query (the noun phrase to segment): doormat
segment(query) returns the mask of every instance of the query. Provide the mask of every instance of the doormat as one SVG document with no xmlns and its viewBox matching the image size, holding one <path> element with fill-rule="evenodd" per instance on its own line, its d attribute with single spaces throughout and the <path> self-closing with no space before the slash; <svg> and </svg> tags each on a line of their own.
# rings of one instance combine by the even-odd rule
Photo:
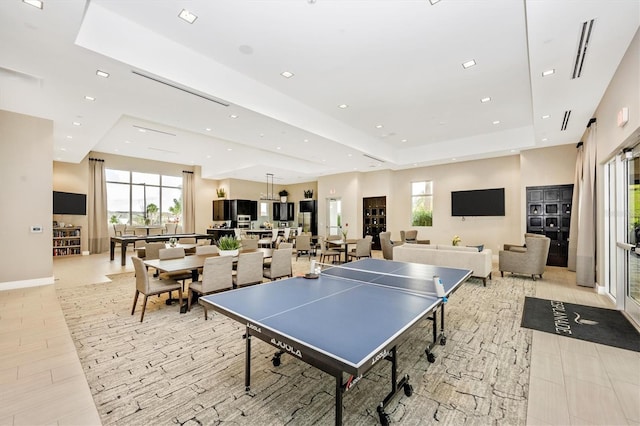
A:
<svg viewBox="0 0 640 426">
<path fill-rule="evenodd" d="M 525 297 L 521 327 L 537 330 L 624 349 L 640 352 L 640 334 L 621 312 L 616 310 L 580 305 L 558 301 L 529 297 Z"/>
</svg>

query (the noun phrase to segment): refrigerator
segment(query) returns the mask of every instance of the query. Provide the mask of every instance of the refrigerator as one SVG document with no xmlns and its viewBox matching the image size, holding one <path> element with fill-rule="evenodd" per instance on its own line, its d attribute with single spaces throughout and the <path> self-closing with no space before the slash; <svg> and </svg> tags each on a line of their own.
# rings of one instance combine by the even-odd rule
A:
<svg viewBox="0 0 640 426">
<path fill-rule="evenodd" d="M 298 217 L 298 226 L 302 228 L 303 232 L 311 232 L 312 235 L 318 235 L 317 223 L 316 200 L 306 200 L 304 201 L 300 201 Z"/>
</svg>

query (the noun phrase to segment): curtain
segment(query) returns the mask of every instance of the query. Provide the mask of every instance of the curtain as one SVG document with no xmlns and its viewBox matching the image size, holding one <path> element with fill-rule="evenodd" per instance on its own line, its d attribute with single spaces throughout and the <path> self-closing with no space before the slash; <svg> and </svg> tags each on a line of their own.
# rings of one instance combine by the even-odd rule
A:
<svg viewBox="0 0 640 426">
<path fill-rule="evenodd" d="M 570 227 L 568 251 L 568 270 L 572 271 L 576 271 L 576 267 L 578 224 L 578 219 L 580 190 L 582 179 L 582 174 L 584 151 L 584 146 L 583 142 L 580 142 L 577 147 L 577 154 L 575 170 L 574 184 L 572 198 L 572 213 L 570 221 Z"/>
<path fill-rule="evenodd" d="M 583 163 L 580 187 L 578 211 L 578 225 L 576 255 L 576 283 L 581 286 L 595 287 L 595 233 L 596 229 L 595 218 L 595 184 L 596 162 L 596 124 L 591 122 L 587 133 L 587 139 L 584 145 Z"/>
<path fill-rule="evenodd" d="M 89 184 L 88 207 L 88 228 L 89 250 L 91 254 L 103 253 L 109 249 L 109 241 L 107 211 L 107 200 L 105 176 L 104 160 L 89 158 Z"/>
<path fill-rule="evenodd" d="M 189 171 L 183 171 L 183 191 L 182 195 L 183 199 L 183 232 L 187 233 L 191 233 L 195 232 L 195 205 L 194 182 L 193 172 Z"/>
</svg>

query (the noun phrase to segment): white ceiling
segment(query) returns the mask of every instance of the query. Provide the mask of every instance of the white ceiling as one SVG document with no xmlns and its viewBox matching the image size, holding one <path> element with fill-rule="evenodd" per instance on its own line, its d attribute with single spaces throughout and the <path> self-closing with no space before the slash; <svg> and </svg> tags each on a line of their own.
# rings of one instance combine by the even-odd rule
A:
<svg viewBox="0 0 640 426">
<path fill-rule="evenodd" d="M 524 149 L 578 142 L 640 23 L 640 0 L 442 0 L 432 6 L 428 0 L 97 0 L 45 0 L 42 11 L 19 0 L 1 0 L 0 5 L 0 108 L 54 120 L 54 160 L 79 163 L 91 150 L 202 167 L 204 178 L 264 181 L 266 173 L 274 173 L 279 184 L 312 181 L 319 176 L 357 170 L 397 169 L 512 154 Z M 580 78 L 571 79 L 583 22 L 596 19 Z M 199 16 L 192 25 L 177 17 L 183 8 Z M 572 111 L 565 132 L 560 130 L 566 110 Z M 464 70 L 462 63 L 472 58 L 478 65 Z M 109 79 L 96 76 L 97 69 L 110 73 Z M 283 70 L 295 73 L 291 79 L 280 76 Z M 542 71 L 556 69 L 553 75 L 542 78 Z M 139 74 L 176 86 L 171 87 Z"/>
</svg>

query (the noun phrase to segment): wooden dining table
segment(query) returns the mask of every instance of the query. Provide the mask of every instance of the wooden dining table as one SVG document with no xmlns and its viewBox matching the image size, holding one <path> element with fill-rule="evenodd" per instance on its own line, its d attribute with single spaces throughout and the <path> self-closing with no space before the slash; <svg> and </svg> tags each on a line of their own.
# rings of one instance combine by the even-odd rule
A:
<svg viewBox="0 0 640 426">
<path fill-rule="evenodd" d="M 348 250 L 349 244 L 353 244 L 357 243 L 357 239 L 347 239 L 341 238 L 343 239 L 331 240 L 326 240 L 326 243 L 331 246 L 338 247 L 340 247 L 339 251 L 344 251 L 344 262 L 345 264 L 348 260 Z"/>
</svg>

